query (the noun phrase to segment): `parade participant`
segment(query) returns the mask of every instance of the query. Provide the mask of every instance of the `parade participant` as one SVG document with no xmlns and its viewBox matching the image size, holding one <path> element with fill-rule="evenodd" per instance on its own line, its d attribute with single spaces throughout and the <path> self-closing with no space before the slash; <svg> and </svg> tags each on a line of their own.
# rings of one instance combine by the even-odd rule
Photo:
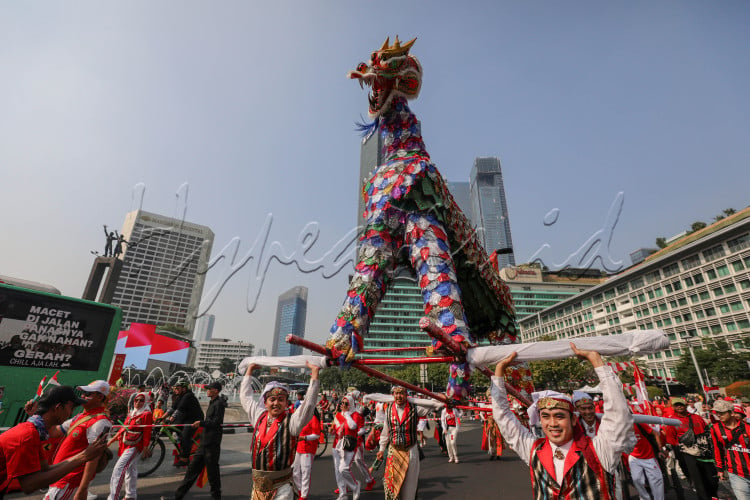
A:
<svg viewBox="0 0 750 500">
<path fill-rule="evenodd" d="M 579 417 L 578 421 L 581 429 L 588 437 L 592 438 L 596 436 L 600 426 L 600 422 L 596 415 L 596 410 L 593 399 L 587 393 L 580 391 L 574 391 L 572 399 L 577 413 Z"/>
<path fill-rule="evenodd" d="M 318 401 L 318 406 L 321 417 L 322 420 L 322 418 L 330 409 L 331 403 L 329 399 L 328 401 L 327 394 L 323 393 L 319 402 Z"/>
<path fill-rule="evenodd" d="M 484 412 L 480 412 L 480 418 L 482 421 L 482 444 L 481 449 L 487 451 L 490 460 L 500 460 L 503 452 L 503 440 L 496 423 L 490 412 Z M 482 402 L 481 407 L 490 407 L 489 403 Z M 488 396 L 490 391 L 488 390 Z"/>
<path fill-rule="evenodd" d="M 221 395 L 222 386 L 220 382 L 215 381 L 206 386 L 206 393 L 210 400 L 204 419 L 192 422 L 191 427 L 195 429 L 202 428 L 203 432 L 196 452 L 192 457 L 182 482 L 175 494 L 175 500 L 181 500 L 186 494 L 201 474 L 205 466 L 211 493 L 211 499 L 221 499 L 221 482 L 219 465 L 225 410 L 228 405 L 226 396 Z"/>
<path fill-rule="evenodd" d="M 427 428 L 428 421 L 426 416 L 420 416 L 418 422 L 417 430 L 419 447 L 420 446 L 424 448 L 426 446 L 426 442 L 424 432 Z"/>
<path fill-rule="evenodd" d="M 299 500 L 306 500 L 309 493 L 311 478 L 312 465 L 316 454 L 321 432 L 321 424 L 318 410 L 316 409 L 311 419 L 300 433 L 295 457 L 292 465 L 294 482 L 296 488 L 299 492 Z"/>
<path fill-rule="evenodd" d="M 384 478 L 385 499 L 390 500 L 397 499 L 410 500 L 415 498 L 418 484 L 420 465 L 416 431 L 419 415 L 429 415 L 431 409 L 436 409 L 436 405 L 427 400 L 419 400 L 419 407 L 414 400 L 408 400 L 406 388 L 399 386 L 393 386 L 391 392 L 394 401 L 385 407 L 386 417 L 380 439 L 380 449 L 377 454 L 377 460 L 383 460 L 387 448 L 388 450 Z"/>
<path fill-rule="evenodd" d="M 359 471 L 365 484 L 365 491 L 371 491 L 375 485 L 376 481 L 365 462 L 364 452 L 365 450 L 365 437 L 368 431 L 365 425 L 365 418 L 370 412 L 369 408 L 361 404 L 360 395 L 360 391 L 354 391 L 349 395 L 353 398 L 354 404 L 354 412 L 352 412 L 352 417 L 357 424 L 358 429 L 357 434 L 357 447 L 354 453 L 353 462 L 354 467 Z"/>
<path fill-rule="evenodd" d="M 90 444 L 94 443 L 99 436 L 108 434 L 112 424 L 106 414 L 105 402 L 110 390 L 108 382 L 101 380 L 96 380 L 86 386 L 77 387 L 82 391 L 83 403 L 83 412 L 62 424 L 61 429 L 65 436 L 60 445 L 54 459 L 55 464 L 62 462 L 86 449 Z M 43 500 L 58 500 L 72 498 L 76 500 L 86 500 L 88 496 L 88 488 L 97 472 L 98 461 L 90 461 L 51 485 Z"/>
<path fill-rule="evenodd" d="M 455 410 L 452 408 L 447 407 L 442 410 L 441 415 L 441 422 L 445 436 L 449 459 L 448 462 L 459 463 L 459 460 L 457 454 L 457 436 L 460 426 L 460 419 L 463 413 L 459 410 Z"/>
<path fill-rule="evenodd" d="M 311 369 L 311 380 L 303 403 L 293 414 L 289 414 L 289 388 L 280 382 L 268 382 L 261 393 L 262 405 L 254 400 L 251 380 L 252 372 L 258 365 L 252 363 L 248 365 L 240 390 L 240 401 L 254 427 L 251 449 L 253 487 L 251 500 L 294 500 L 293 476 L 291 467 L 296 449 L 297 436 L 312 417 L 317 401 L 319 387 L 318 376 L 320 368 L 307 361 L 306 366 Z"/>
<path fill-rule="evenodd" d="M 662 473 L 656 456 L 657 452 L 665 456 L 660 450 L 662 446 L 659 432 L 654 431 L 649 424 L 634 424 L 634 430 L 637 441 L 633 450 L 628 456 L 628 462 L 632 479 L 641 500 L 664 500 L 664 483 Z"/>
<path fill-rule="evenodd" d="M 347 498 L 347 492 L 351 491 L 355 500 L 359 498 L 360 490 L 360 485 L 352 473 L 352 464 L 357 447 L 358 433 L 360 427 L 353 417 L 354 402 L 352 396 L 346 395 L 341 398 L 338 411 L 334 420 L 335 438 L 332 451 L 334 460 L 335 474 L 338 490 L 339 499 Z"/>
<path fill-rule="evenodd" d="M 435 426 L 434 437 L 438 444 L 441 451 L 441 455 L 448 456 L 447 446 L 446 444 L 444 429 L 440 420 L 441 411 L 434 411 L 432 417 L 434 420 Z"/>
<path fill-rule="evenodd" d="M 189 465 L 190 453 L 193 443 L 192 439 L 195 431 L 191 424 L 196 421 L 200 421 L 204 419 L 204 415 L 201 407 L 195 395 L 190 388 L 187 380 L 181 379 L 175 384 L 174 391 L 176 398 L 173 403 L 172 409 L 168 421 L 172 424 L 183 425 L 180 438 L 179 459 L 176 464 L 178 466 L 185 466 Z"/>
<path fill-rule="evenodd" d="M 118 500 L 123 486 L 125 486 L 125 499 L 135 499 L 137 486 L 137 461 L 139 454 L 145 459 L 149 457 L 151 453 L 148 446 L 152 432 L 153 416 L 147 403 L 148 393 L 140 391 L 133 399 L 133 407 L 130 411 L 119 432 L 108 442 L 108 446 L 119 439 L 119 458 L 114 467 L 110 482 L 110 493 L 107 500 Z"/>
<path fill-rule="evenodd" d="M 613 475 L 623 453 L 631 450 L 635 441 L 633 434 L 633 420 L 622 392 L 621 383 L 609 367 L 604 365 L 601 355 L 597 351 L 580 350 L 571 342 L 570 347 L 576 356 L 590 362 L 600 379 L 600 386 L 603 390 L 604 414 L 599 434 L 593 439 L 585 435 L 574 438 L 574 430 L 577 419 L 571 399 L 562 394 L 549 391 L 535 403 L 541 425 L 545 437 L 537 439 L 513 414 L 508 403 L 504 380 L 505 371 L 518 355 L 514 352 L 497 363 L 491 390 L 494 417 L 509 446 L 530 466 L 533 494 L 535 498 L 596 499 L 610 500 L 614 498 Z"/>
<path fill-rule="evenodd" d="M 72 386 L 53 386 L 45 392 L 35 404 L 35 413 L 25 422 L 19 424 L 0 434 L 0 500 L 2 499 L 12 480 L 17 479 L 24 494 L 30 494 L 49 485 L 91 461 L 95 464 L 106 446 L 106 438 L 102 437 L 89 444 L 85 449 L 50 466 L 43 457 L 43 443 L 49 439 L 49 430 L 58 427 L 70 418 L 75 407 L 85 401 L 76 396 Z"/>
<path fill-rule="evenodd" d="M 686 400 L 682 398 L 672 398 L 672 408 L 674 413 L 671 417 L 681 421 L 681 426 L 667 426 L 665 430 L 665 437 L 667 444 L 671 445 L 681 468 L 693 485 L 699 498 L 711 498 L 716 496 L 718 489 L 718 479 L 713 461 L 713 456 L 709 453 L 701 452 L 696 445 L 696 438 L 707 431 L 707 427 L 703 419 L 697 415 L 688 413 Z M 693 434 L 692 439 L 683 438 L 683 436 L 690 436 L 689 431 Z"/>
<path fill-rule="evenodd" d="M 744 410 L 740 404 L 740 412 L 736 411 L 735 405 L 728 401 L 718 400 L 713 404 L 713 410 L 720 421 L 711 427 L 711 436 L 713 444 L 714 457 L 719 479 L 723 481 L 728 479 L 732 490 L 737 498 L 743 500 L 750 499 L 750 425 L 744 421 Z"/>
</svg>

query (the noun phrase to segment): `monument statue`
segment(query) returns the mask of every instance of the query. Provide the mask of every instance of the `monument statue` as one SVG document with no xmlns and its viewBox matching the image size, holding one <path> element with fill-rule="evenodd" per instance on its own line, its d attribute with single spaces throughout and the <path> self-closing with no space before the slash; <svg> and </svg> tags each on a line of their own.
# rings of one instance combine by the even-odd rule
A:
<svg viewBox="0 0 750 500">
<path fill-rule="evenodd" d="M 109 257 L 113 256 L 113 242 L 118 239 L 116 235 L 116 231 L 112 232 L 109 232 L 106 225 L 104 225 L 104 231 L 106 239 L 104 254 L 105 257 Z"/>
<path fill-rule="evenodd" d="M 123 244 L 128 244 L 128 242 L 124 239 L 123 235 L 119 234 L 116 230 L 115 232 L 116 238 L 116 243 L 114 249 L 113 257 L 117 258 L 122 254 L 123 250 Z"/>
</svg>

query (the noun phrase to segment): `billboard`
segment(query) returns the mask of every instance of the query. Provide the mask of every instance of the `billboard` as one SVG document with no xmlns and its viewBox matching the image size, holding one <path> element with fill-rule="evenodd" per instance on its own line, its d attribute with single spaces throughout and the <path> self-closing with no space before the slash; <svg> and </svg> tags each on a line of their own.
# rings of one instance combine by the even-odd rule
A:
<svg viewBox="0 0 750 500">
<path fill-rule="evenodd" d="M 0 292 L 0 366 L 91 371 L 99 370 L 108 338 L 115 316 L 115 308 L 30 291 L 1 287 Z"/>
<path fill-rule="evenodd" d="M 156 333 L 156 326 L 142 323 L 131 323 L 129 330 L 119 332 L 117 343 L 115 349 L 115 354 L 125 354 L 124 367 L 133 367 L 137 369 L 146 370 L 149 359 L 179 364 L 186 364 L 189 352 L 190 341 L 177 339 Z"/>
</svg>

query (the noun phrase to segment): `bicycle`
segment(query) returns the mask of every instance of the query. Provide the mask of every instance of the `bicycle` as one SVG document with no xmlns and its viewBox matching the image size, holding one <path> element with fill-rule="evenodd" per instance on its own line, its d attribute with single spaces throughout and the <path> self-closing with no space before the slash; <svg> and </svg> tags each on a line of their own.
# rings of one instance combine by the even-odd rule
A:
<svg viewBox="0 0 750 500">
<path fill-rule="evenodd" d="M 148 448 L 151 453 L 149 457 L 145 458 L 141 455 L 137 462 L 138 478 L 145 477 L 155 472 L 163 462 L 166 454 L 166 447 L 163 440 L 163 436 L 174 444 L 178 458 L 180 454 L 180 444 L 175 434 L 179 435 L 181 431 L 177 427 L 166 425 L 159 427 L 157 432 L 152 432 L 152 436 Z M 193 436 L 194 440 L 199 439 L 199 431 Z"/>
</svg>

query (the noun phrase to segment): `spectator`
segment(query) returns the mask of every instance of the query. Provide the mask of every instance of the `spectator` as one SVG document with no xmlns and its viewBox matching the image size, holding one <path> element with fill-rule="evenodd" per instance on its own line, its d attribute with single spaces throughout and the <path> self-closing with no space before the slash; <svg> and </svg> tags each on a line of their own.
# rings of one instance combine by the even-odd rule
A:
<svg viewBox="0 0 750 500">
<path fill-rule="evenodd" d="M 158 399 L 157 401 L 156 399 L 155 407 L 152 413 L 153 413 L 153 419 L 156 423 L 157 422 L 161 421 L 164 417 L 165 415 L 165 411 L 163 407 L 164 405 L 162 400 Z"/>
<path fill-rule="evenodd" d="M 686 399 L 676 397 L 672 399 L 673 418 L 680 420 L 681 424 L 679 427 L 667 426 L 665 430 L 666 441 L 674 451 L 681 468 L 693 485 L 699 498 L 704 499 L 709 499 L 716 496 L 718 488 L 718 480 L 715 468 L 712 461 L 713 457 L 702 455 L 695 444 L 698 437 L 706 432 L 707 426 L 702 418 L 697 415 L 688 413 Z M 693 435 L 692 443 L 687 439 L 689 430 Z"/>
<path fill-rule="evenodd" d="M 27 421 L 13 427 L 0 435 L 0 500 L 3 498 L 11 481 L 17 479 L 25 494 L 30 494 L 49 485 L 82 466 L 90 461 L 96 462 L 106 446 L 106 438 L 102 437 L 97 439 L 80 452 L 49 466 L 43 456 L 43 443 L 49 439 L 49 431 L 59 426 L 71 417 L 74 407 L 81 404 L 83 400 L 77 397 L 71 386 L 54 386 L 46 391 L 38 402 L 34 403 L 35 413 Z"/>
<path fill-rule="evenodd" d="M 226 397 L 220 394 L 223 386 L 218 382 L 212 382 L 206 386 L 206 392 L 210 400 L 205 417 L 191 423 L 192 430 L 202 426 L 204 430 L 198 448 L 189 465 L 182 483 L 178 488 L 175 496 L 175 500 L 181 500 L 197 479 L 205 467 L 206 469 L 210 486 L 212 499 L 221 499 L 221 485 L 219 465 L 220 450 L 223 433 L 222 428 L 227 401 Z"/>
<path fill-rule="evenodd" d="M 146 392 L 146 385 L 142 384 L 138 386 L 137 391 L 132 394 L 129 398 L 128 403 L 128 412 L 132 411 L 134 407 L 134 400 L 136 396 L 140 393 L 142 393 Z"/>
</svg>

